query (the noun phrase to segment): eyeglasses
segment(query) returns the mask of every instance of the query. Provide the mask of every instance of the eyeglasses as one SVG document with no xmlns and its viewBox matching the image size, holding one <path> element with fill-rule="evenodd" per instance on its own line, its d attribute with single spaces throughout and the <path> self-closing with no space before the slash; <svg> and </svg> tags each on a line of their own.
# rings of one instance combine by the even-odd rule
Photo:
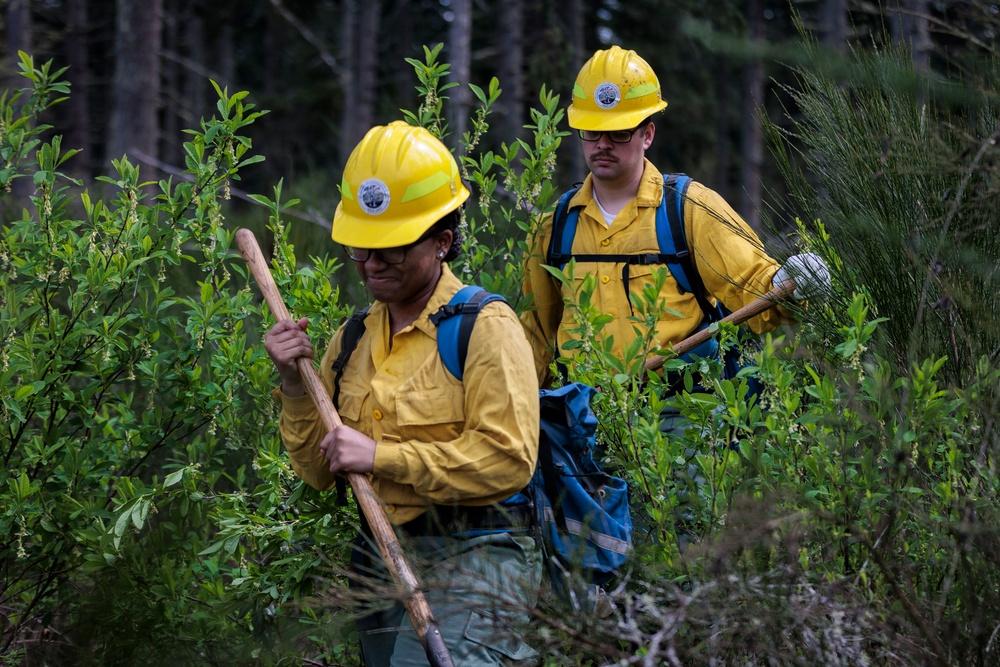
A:
<svg viewBox="0 0 1000 667">
<path fill-rule="evenodd" d="M 640 126 L 629 130 L 616 130 L 606 131 L 584 130 L 578 130 L 579 137 L 584 141 L 589 142 L 598 142 L 602 135 L 607 135 L 608 139 L 613 143 L 623 144 L 630 143 L 635 133 L 644 127 Z"/>
<path fill-rule="evenodd" d="M 376 249 L 361 248 L 344 245 L 345 251 L 350 259 L 356 262 L 365 262 L 371 257 L 372 253 L 376 254 L 382 262 L 392 265 L 397 265 L 404 262 L 408 251 L 433 236 L 432 234 L 426 233 L 415 241 L 404 246 L 388 248 Z"/>
</svg>

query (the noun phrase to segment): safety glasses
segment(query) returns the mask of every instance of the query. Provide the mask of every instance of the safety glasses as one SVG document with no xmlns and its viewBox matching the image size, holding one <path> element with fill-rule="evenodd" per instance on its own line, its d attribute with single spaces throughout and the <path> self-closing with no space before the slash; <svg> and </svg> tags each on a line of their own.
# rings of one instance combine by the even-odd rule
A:
<svg viewBox="0 0 1000 667">
<path fill-rule="evenodd" d="M 374 252 L 382 262 L 392 265 L 397 265 L 404 262 L 408 251 L 433 236 L 429 230 L 415 241 L 407 245 L 389 248 L 375 249 L 361 248 L 344 245 L 345 252 L 351 260 L 361 263 L 366 262 Z"/>
<path fill-rule="evenodd" d="M 641 125 L 630 130 L 616 130 L 606 131 L 584 130 L 578 130 L 578 134 L 583 141 L 590 142 L 596 142 L 600 139 L 602 135 L 607 135 L 608 139 L 613 143 L 623 144 L 630 143 L 635 133 L 644 127 Z"/>
</svg>

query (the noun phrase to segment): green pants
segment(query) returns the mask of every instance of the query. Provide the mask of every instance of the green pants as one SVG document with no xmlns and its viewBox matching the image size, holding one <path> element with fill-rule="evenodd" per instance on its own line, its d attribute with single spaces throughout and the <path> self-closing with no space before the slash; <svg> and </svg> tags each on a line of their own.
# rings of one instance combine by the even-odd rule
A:
<svg viewBox="0 0 1000 667">
<path fill-rule="evenodd" d="M 538 655 L 522 639 L 529 620 L 529 610 L 535 606 L 542 569 L 541 555 L 530 532 L 500 532 L 469 537 L 435 536 L 401 537 L 401 544 L 408 561 L 420 580 L 424 594 L 456 667 L 500 666 L 534 662 Z M 428 667 L 426 653 L 401 603 L 387 600 L 356 622 L 366 667 Z M 369 588 L 379 597 L 375 586 L 388 580 L 382 557 L 372 556 L 372 548 L 360 535 L 351 568 L 369 578 L 368 583 L 352 582 L 352 588 Z"/>
</svg>

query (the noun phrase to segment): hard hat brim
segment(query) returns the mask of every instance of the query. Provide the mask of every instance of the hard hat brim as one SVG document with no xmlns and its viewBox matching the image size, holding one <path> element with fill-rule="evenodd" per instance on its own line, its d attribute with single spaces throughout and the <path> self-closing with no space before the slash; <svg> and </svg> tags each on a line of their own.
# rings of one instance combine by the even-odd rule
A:
<svg viewBox="0 0 1000 667">
<path fill-rule="evenodd" d="M 400 247 L 414 242 L 443 217 L 460 207 L 470 193 L 463 185 L 456 198 L 447 205 L 436 210 L 398 220 L 386 219 L 379 219 L 375 216 L 356 217 L 345 213 L 342 203 L 338 204 L 333 220 L 331 235 L 334 242 L 347 246 L 370 249 L 378 249 Z"/>
<path fill-rule="evenodd" d="M 662 100 L 652 108 L 644 108 L 629 112 L 588 111 L 575 108 L 571 105 L 567 110 L 568 125 L 573 129 L 599 131 L 628 130 L 635 128 L 644 120 L 650 116 L 663 110 L 667 105 L 666 100 Z"/>
</svg>

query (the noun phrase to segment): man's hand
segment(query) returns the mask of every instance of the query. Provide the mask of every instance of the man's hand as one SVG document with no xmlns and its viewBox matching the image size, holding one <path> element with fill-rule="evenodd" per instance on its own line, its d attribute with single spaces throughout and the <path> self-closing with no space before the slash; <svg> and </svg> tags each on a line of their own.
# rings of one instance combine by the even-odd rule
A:
<svg viewBox="0 0 1000 667">
<path fill-rule="evenodd" d="M 263 345 L 277 368 L 282 383 L 281 390 L 286 396 L 297 397 L 305 394 L 305 387 L 297 366 L 297 359 L 302 358 L 313 359 L 315 350 L 306 331 L 308 318 L 302 318 L 297 322 L 290 320 L 278 321 L 265 335 Z"/>
<path fill-rule="evenodd" d="M 831 288 L 831 281 L 829 269 L 821 257 L 813 253 L 805 253 L 789 257 L 785 264 L 776 273 L 771 284 L 776 287 L 789 280 L 793 281 L 796 287 L 791 296 L 798 301 L 828 293 Z"/>
<path fill-rule="evenodd" d="M 326 435 L 320 444 L 320 451 L 328 459 L 330 472 L 336 474 L 349 473 L 372 473 L 374 468 L 376 441 L 345 425 L 341 425 Z"/>
</svg>

